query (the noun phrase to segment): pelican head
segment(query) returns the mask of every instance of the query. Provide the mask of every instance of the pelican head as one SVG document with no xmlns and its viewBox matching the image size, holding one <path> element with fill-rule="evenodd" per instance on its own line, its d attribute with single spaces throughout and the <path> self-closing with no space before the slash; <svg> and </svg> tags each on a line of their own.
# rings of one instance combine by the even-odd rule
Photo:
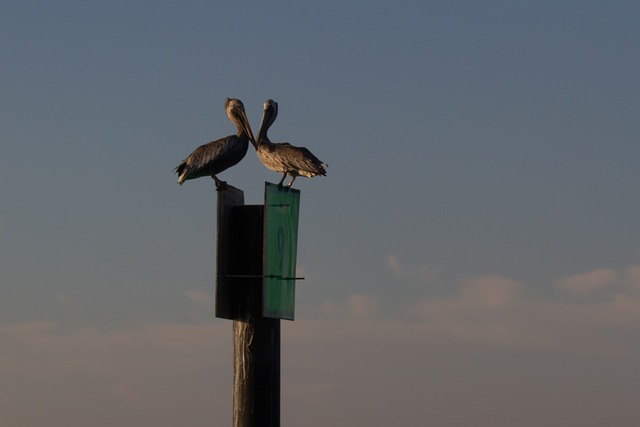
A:
<svg viewBox="0 0 640 427">
<path fill-rule="evenodd" d="M 239 99 L 231 98 L 227 98 L 225 102 L 225 110 L 228 117 L 236 126 L 240 130 L 245 134 L 246 134 L 253 145 L 257 147 L 256 141 L 254 137 L 247 118 L 244 107 L 243 103 Z"/>
<path fill-rule="evenodd" d="M 277 117 L 278 111 L 278 104 L 271 99 L 267 99 L 263 105 L 263 114 L 258 134 L 258 144 L 265 143 L 269 142 L 267 135 L 267 131 L 274 122 Z"/>
</svg>

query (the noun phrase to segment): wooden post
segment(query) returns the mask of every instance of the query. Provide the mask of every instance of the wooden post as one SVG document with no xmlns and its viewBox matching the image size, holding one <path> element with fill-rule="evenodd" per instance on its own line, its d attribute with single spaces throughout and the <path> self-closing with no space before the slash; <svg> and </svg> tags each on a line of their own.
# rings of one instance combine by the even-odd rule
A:
<svg viewBox="0 0 640 427">
<path fill-rule="evenodd" d="M 243 192 L 229 185 L 227 189 L 218 192 L 218 238 L 216 302 L 216 316 L 233 319 L 234 360 L 233 385 L 233 427 L 280 427 L 280 320 L 262 317 L 263 238 L 264 206 L 244 205 Z"/>
<path fill-rule="evenodd" d="M 234 368 L 233 427 L 280 427 L 280 319 L 272 319 L 259 317 L 245 321 L 234 321 L 233 325 L 234 347 Z"/>
</svg>

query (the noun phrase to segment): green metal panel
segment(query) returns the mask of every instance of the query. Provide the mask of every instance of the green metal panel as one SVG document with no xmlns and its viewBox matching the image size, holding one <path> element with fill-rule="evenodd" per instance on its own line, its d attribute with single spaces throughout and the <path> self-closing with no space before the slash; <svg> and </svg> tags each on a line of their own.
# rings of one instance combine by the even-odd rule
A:
<svg viewBox="0 0 640 427">
<path fill-rule="evenodd" d="M 267 317 L 294 320 L 294 315 L 296 259 L 300 194 L 299 190 L 279 186 L 266 182 L 265 188 L 264 264 L 263 295 L 263 316 Z"/>
</svg>

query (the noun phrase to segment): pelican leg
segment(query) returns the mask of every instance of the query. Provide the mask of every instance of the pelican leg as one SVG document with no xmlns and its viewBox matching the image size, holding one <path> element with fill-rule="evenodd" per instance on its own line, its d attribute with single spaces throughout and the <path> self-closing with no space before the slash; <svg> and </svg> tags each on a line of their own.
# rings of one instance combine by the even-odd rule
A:
<svg viewBox="0 0 640 427">
<path fill-rule="evenodd" d="M 283 176 L 277 185 L 280 187 L 284 186 L 283 185 L 283 183 L 287 175 L 288 174 L 284 173 Z"/>
<path fill-rule="evenodd" d="M 227 183 L 226 182 L 219 179 L 214 175 L 212 175 L 212 179 L 214 179 L 216 188 L 216 191 L 221 191 L 226 189 L 227 185 Z"/>
<path fill-rule="evenodd" d="M 289 183 L 287 187 L 290 188 L 291 188 L 291 187 L 293 183 L 296 178 L 295 174 L 294 176 L 291 177 L 291 181 Z"/>
</svg>

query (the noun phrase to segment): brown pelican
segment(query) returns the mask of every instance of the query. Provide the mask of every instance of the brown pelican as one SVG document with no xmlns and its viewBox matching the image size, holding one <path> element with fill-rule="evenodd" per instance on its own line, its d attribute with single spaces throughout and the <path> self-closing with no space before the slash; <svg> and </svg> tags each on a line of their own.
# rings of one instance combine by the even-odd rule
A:
<svg viewBox="0 0 640 427">
<path fill-rule="evenodd" d="M 217 178 L 217 174 L 233 166 L 243 159 L 247 151 L 249 141 L 256 145 L 244 108 L 243 104 L 240 100 L 227 98 L 225 102 L 225 110 L 228 117 L 237 127 L 237 133 L 205 144 L 197 148 L 175 168 L 174 172 L 178 174 L 178 182 L 181 186 L 184 181 L 210 175 L 215 181 L 216 189 L 222 189 L 226 183 Z"/>
<path fill-rule="evenodd" d="M 283 177 L 277 185 L 282 186 L 287 175 L 291 176 L 291 180 L 286 187 L 291 187 L 297 176 L 313 177 L 319 175 L 326 176 L 326 164 L 322 162 L 307 149 L 303 147 L 297 147 L 287 143 L 273 143 L 268 139 L 267 134 L 268 129 L 274 122 L 277 116 L 278 110 L 278 104 L 274 101 L 268 98 L 264 103 L 263 115 L 259 130 L 256 151 L 259 159 L 263 165 L 274 172 L 283 173 Z"/>
</svg>

